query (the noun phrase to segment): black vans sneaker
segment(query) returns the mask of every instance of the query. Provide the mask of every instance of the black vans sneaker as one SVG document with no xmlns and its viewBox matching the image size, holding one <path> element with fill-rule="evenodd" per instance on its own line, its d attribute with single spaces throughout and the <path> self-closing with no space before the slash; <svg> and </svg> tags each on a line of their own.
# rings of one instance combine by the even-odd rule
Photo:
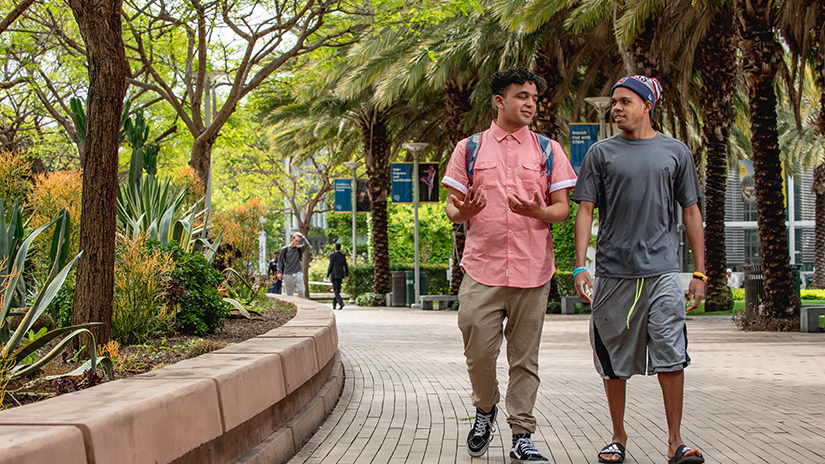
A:
<svg viewBox="0 0 825 464">
<path fill-rule="evenodd" d="M 474 424 L 467 438 L 467 446 L 469 455 L 473 457 L 480 457 L 486 452 L 493 432 L 495 428 L 495 422 L 497 410 L 495 404 L 489 413 L 485 413 L 480 409 L 476 407 L 476 416 Z"/>
<path fill-rule="evenodd" d="M 549 463 L 549 461 L 540 454 L 535 447 L 531 439 L 531 434 L 527 433 L 521 434 L 513 434 L 513 447 L 510 453 L 511 463 L 525 463 L 529 464 L 540 463 Z"/>
</svg>

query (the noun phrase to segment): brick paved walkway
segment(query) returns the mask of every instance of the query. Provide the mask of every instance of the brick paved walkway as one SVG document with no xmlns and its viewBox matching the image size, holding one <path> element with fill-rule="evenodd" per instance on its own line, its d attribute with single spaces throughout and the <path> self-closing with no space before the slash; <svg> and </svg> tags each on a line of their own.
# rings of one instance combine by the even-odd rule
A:
<svg viewBox="0 0 825 464">
<path fill-rule="evenodd" d="M 508 463 L 510 432 L 503 414 L 499 414 L 495 439 L 484 459 L 471 459 L 466 452 L 465 441 L 474 411 L 468 400 L 468 381 L 455 312 L 384 308 L 355 309 L 351 306 L 336 312 L 341 350 L 346 371 L 346 382 L 340 401 L 328 420 L 290 463 Z M 777 333 L 742 333 L 733 329 L 728 318 L 697 317 L 689 320 L 689 350 L 694 363 L 686 370 L 685 407 L 682 432 L 687 443 L 701 449 L 709 463 L 812 463 L 825 461 L 825 334 Z M 596 453 L 610 437 L 610 425 L 601 382 L 594 370 L 587 332 L 588 316 L 549 315 L 546 319 L 540 356 L 540 374 L 542 381 L 535 410 L 539 429 L 533 437 L 540 452 L 555 463 L 597 463 Z M 628 456 L 625 463 L 666 463 L 666 428 L 660 390 L 654 377 L 635 377 L 628 382 Z M 506 362 L 503 353 L 499 363 L 499 378 L 503 397 L 507 380 Z"/>
</svg>

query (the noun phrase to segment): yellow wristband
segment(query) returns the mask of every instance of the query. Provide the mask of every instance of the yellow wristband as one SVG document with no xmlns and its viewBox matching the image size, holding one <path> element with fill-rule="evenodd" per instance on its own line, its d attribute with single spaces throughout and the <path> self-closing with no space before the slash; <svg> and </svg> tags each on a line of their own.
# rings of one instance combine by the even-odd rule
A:
<svg viewBox="0 0 825 464">
<path fill-rule="evenodd" d="M 707 280 L 707 276 L 704 274 L 700 272 L 694 272 L 693 274 L 693 278 L 706 282 Z"/>
</svg>

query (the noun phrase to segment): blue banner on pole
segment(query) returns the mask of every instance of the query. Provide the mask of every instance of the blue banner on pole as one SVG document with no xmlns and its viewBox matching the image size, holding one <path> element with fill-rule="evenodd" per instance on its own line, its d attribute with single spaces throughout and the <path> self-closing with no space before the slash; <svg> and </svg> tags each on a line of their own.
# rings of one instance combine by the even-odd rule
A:
<svg viewBox="0 0 825 464">
<path fill-rule="evenodd" d="M 334 179 L 334 187 L 335 209 L 335 213 L 352 213 L 352 193 L 351 189 L 352 179 Z"/>
<path fill-rule="evenodd" d="M 413 172 L 413 164 L 409 163 L 391 163 L 391 196 L 393 203 L 397 204 L 402 203 L 413 203 L 413 186 L 412 182 Z"/>
<path fill-rule="evenodd" d="M 397 204 L 404 203 L 413 203 L 413 163 L 392 163 L 391 168 L 391 173 L 392 187 L 391 191 L 393 203 Z M 438 165 L 435 163 L 419 163 L 419 203 L 439 203 L 439 186 Z"/>
<path fill-rule="evenodd" d="M 351 204 L 352 204 L 351 179 L 335 179 L 334 187 L 335 209 L 335 213 L 351 213 L 352 209 Z M 365 179 L 356 179 L 356 213 L 371 213 L 371 200 L 368 193 Z"/>
<path fill-rule="evenodd" d="M 597 141 L 598 135 L 599 125 L 592 123 L 572 123 L 569 125 L 570 141 L 570 163 L 576 173 L 578 174 L 586 154 L 590 147 Z"/>
</svg>

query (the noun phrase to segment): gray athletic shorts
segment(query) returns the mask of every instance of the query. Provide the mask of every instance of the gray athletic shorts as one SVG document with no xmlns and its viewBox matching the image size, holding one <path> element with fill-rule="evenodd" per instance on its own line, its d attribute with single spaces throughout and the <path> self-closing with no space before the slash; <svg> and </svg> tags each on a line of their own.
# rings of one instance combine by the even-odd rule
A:
<svg viewBox="0 0 825 464">
<path fill-rule="evenodd" d="M 625 279 L 597 277 L 594 286 L 590 335 L 596 369 L 604 379 L 625 379 L 637 374 L 649 374 L 678 371 L 688 366 L 690 361 L 687 351 L 686 315 L 683 285 L 679 273 L 669 273 L 664 275 L 639 279 Z"/>
</svg>

